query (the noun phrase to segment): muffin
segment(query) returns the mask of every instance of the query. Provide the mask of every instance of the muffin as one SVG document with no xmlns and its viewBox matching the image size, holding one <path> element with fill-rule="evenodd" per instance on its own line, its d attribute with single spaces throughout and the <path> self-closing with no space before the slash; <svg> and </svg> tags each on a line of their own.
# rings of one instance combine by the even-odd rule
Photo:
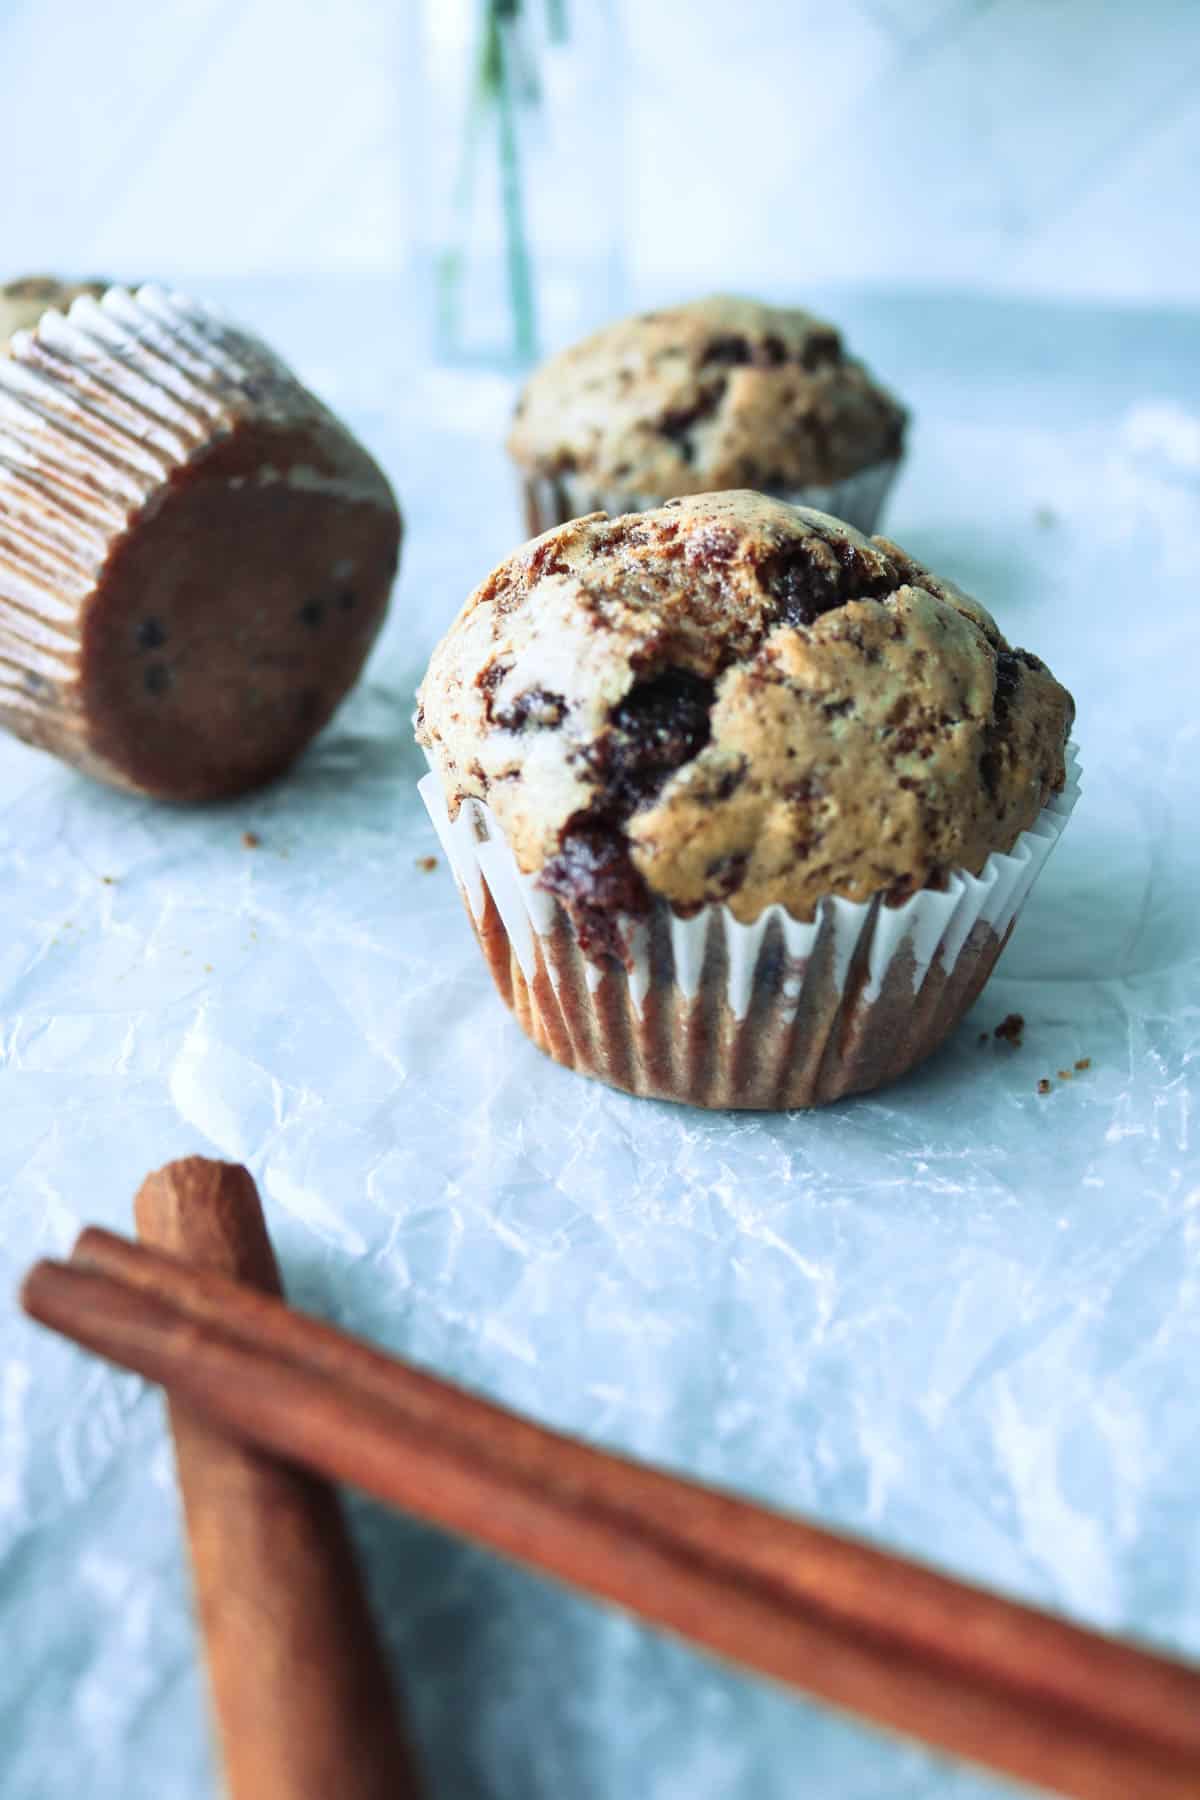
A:
<svg viewBox="0 0 1200 1800">
<path fill-rule="evenodd" d="M 35 329 L 42 316 L 52 308 L 64 313 L 76 299 L 85 294 L 98 300 L 112 283 L 94 278 L 69 283 L 49 276 L 26 276 L 0 286 L 0 357 L 8 354 L 11 341 L 18 331 Z"/>
<path fill-rule="evenodd" d="M 419 694 L 417 731 L 431 768 L 421 787 L 499 990 L 535 1043 L 560 1062 L 631 1092 L 711 1106 L 771 1109 L 813 1105 L 890 1082 L 931 1053 L 974 1001 L 1008 938 L 1018 910 L 1069 812 L 1075 790 L 1067 744 L 1074 702 L 1034 654 L 1010 648 L 983 607 L 899 549 L 820 513 L 747 491 L 683 498 L 641 515 L 583 517 L 546 533 L 511 556 L 474 592 L 434 653 Z"/>
<path fill-rule="evenodd" d="M 241 792 L 279 775 L 322 727 L 357 677 L 383 619 L 398 559 L 402 523 L 389 483 L 364 449 L 265 346 L 177 294 L 33 278 L 0 292 L 0 724 L 112 785 L 170 800 L 204 800 Z"/>
<path fill-rule="evenodd" d="M 749 487 L 836 514 L 864 531 L 874 530 L 902 453 L 906 412 L 844 349 L 836 327 L 801 310 L 772 307 L 737 297 L 718 296 L 620 321 L 558 355 L 533 375 L 518 403 L 507 447 L 522 475 L 528 528 L 532 534 L 593 510 L 621 513 L 653 509 L 674 496 Z"/>
</svg>

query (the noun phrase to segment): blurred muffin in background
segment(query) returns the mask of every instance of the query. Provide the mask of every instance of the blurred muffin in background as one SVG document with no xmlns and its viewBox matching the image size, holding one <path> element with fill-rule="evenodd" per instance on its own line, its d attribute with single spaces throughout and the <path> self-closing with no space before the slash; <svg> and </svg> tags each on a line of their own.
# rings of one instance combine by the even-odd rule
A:
<svg viewBox="0 0 1200 1800">
<path fill-rule="evenodd" d="M 399 554 L 401 519 L 389 482 L 363 447 L 264 344 L 186 298 L 161 290 L 32 277 L 0 288 L 0 725 L 112 785 L 171 800 L 205 800 L 250 789 L 283 772 L 324 724 L 357 678 L 384 617 Z"/>
<path fill-rule="evenodd" d="M 902 455 L 906 409 L 846 352 L 836 327 L 806 312 L 728 296 L 716 296 L 620 320 L 554 357 L 531 377 L 518 403 L 507 447 L 523 479 L 527 525 L 532 534 L 598 509 L 614 515 L 651 509 L 678 495 L 749 488 L 837 515 L 867 533 L 875 528 Z"/>
</svg>

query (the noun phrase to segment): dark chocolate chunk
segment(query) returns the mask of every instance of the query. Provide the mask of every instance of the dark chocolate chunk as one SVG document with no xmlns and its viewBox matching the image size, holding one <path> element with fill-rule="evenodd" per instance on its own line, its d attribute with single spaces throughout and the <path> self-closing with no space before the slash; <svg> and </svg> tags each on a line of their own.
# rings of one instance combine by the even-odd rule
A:
<svg viewBox="0 0 1200 1800">
<path fill-rule="evenodd" d="M 743 756 L 739 765 L 725 770 L 720 774 L 712 795 L 716 801 L 723 801 L 731 797 L 744 780 L 748 769 L 748 759 Z"/>
<path fill-rule="evenodd" d="M 1003 648 L 996 656 L 995 691 L 993 709 L 996 720 L 1000 722 L 1007 718 L 1012 700 L 1016 694 L 1021 678 L 1021 659 L 1019 654 Z"/>
<path fill-rule="evenodd" d="M 753 352 L 747 338 L 741 335 L 725 333 L 715 336 L 706 347 L 701 360 L 702 366 L 713 364 L 735 366 L 750 363 L 753 359 Z"/>
<path fill-rule="evenodd" d="M 672 668 L 637 684 L 611 711 L 611 729 L 594 747 L 591 758 L 606 787 L 604 810 L 622 819 L 655 797 L 671 773 L 697 756 L 710 737 L 713 682 L 684 669 Z"/>
<path fill-rule="evenodd" d="M 809 372 L 839 360 L 841 355 L 841 343 L 839 335 L 835 330 L 831 329 L 813 333 L 807 341 L 800 359 L 805 370 Z"/>
<path fill-rule="evenodd" d="M 542 871 L 538 883 L 559 898 L 572 918 L 585 956 L 626 958 L 626 949 L 619 925 L 620 915 L 642 915 L 650 908 L 650 894 L 632 862 L 623 824 L 635 810 L 653 800 L 671 773 L 693 759 L 709 740 L 713 682 L 680 668 L 670 668 L 638 684 L 611 710 L 609 731 L 590 749 L 589 760 L 605 786 L 590 810 L 573 818 L 561 837 L 559 850 Z"/>
<path fill-rule="evenodd" d="M 877 569 L 856 545 L 840 542 L 830 545 L 820 538 L 809 538 L 782 546 L 764 559 L 758 570 L 761 586 L 776 600 L 778 622 L 794 626 L 810 626 L 818 618 L 852 600 L 883 599 L 896 588 L 895 572 L 887 563 Z"/>
<path fill-rule="evenodd" d="M 160 648 L 166 643 L 167 633 L 161 622 L 157 618 L 149 617 L 144 619 L 138 624 L 135 635 L 137 648 L 148 651 Z"/>
<path fill-rule="evenodd" d="M 503 711 L 492 713 L 493 722 L 503 730 L 517 732 L 530 728 L 537 729 L 554 728 L 561 724 L 567 709 L 563 696 L 535 686 L 518 695 L 511 705 Z"/>
<path fill-rule="evenodd" d="M 1021 684 L 1023 667 L 1029 666 L 1024 653 L 1001 648 L 996 654 L 995 682 L 992 722 L 988 732 L 987 742 L 979 761 L 980 776 L 986 790 L 994 800 L 998 795 L 1002 778 L 1004 759 L 1004 736 L 1012 705 Z"/>
<path fill-rule="evenodd" d="M 826 613 L 842 605 L 848 597 L 836 563 L 827 563 L 814 554 L 809 540 L 787 545 L 769 555 L 759 567 L 759 582 L 776 603 L 778 622 L 794 626 L 809 626 Z"/>
<path fill-rule="evenodd" d="M 719 408 L 727 387 L 727 378 L 721 378 L 701 390 L 696 400 L 689 405 L 668 410 L 658 421 L 655 428 L 659 434 L 675 443 L 684 461 L 690 463 L 695 459 L 695 447 L 691 435 L 696 425 L 711 417 Z"/>
<path fill-rule="evenodd" d="M 168 665 L 160 661 L 146 666 L 143 678 L 143 684 L 146 691 L 153 696 L 160 696 L 165 693 L 171 684 L 171 671 Z"/>
<path fill-rule="evenodd" d="M 564 832 L 559 853 L 544 866 L 538 884 L 562 901 L 574 922 L 583 954 L 595 960 L 607 956 L 623 962 L 628 954 L 619 923 L 621 916 L 642 916 L 649 910 L 650 898 L 645 884 L 630 859 L 629 848 L 619 827 L 602 819 L 589 819 L 585 816 Z"/>
<path fill-rule="evenodd" d="M 311 629 L 316 629 L 322 624 L 324 617 L 324 601 L 315 598 L 307 601 L 299 610 L 298 616 L 301 622 Z"/>
</svg>

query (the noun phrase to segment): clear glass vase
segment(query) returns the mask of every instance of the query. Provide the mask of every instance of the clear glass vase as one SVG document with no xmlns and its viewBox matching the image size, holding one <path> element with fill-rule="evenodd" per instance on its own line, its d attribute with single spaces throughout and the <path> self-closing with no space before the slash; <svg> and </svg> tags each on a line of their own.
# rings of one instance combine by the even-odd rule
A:
<svg viewBox="0 0 1200 1800">
<path fill-rule="evenodd" d="M 434 359 L 442 364 L 517 371 L 620 311 L 624 301 L 625 142 L 619 9 L 616 0 L 425 0 L 422 13 L 424 207 L 418 227 Z"/>
</svg>

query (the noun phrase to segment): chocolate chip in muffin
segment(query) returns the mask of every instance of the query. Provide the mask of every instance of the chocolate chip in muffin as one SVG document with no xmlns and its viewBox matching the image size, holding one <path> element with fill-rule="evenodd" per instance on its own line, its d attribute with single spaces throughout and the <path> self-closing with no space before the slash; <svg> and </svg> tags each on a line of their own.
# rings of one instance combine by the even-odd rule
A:
<svg viewBox="0 0 1200 1800">
<path fill-rule="evenodd" d="M 521 693 L 508 708 L 491 713 L 494 721 L 502 730 L 519 732 L 529 729 L 549 729 L 560 725 L 566 713 L 566 703 L 562 695 L 535 686 Z"/>
<path fill-rule="evenodd" d="M 991 723 L 979 763 L 981 778 L 989 794 L 995 795 L 1001 786 L 1008 743 L 1008 725 L 1012 706 L 1018 694 L 1024 669 L 1042 670 L 1045 666 L 1028 652 L 1001 647 L 995 653 L 995 681 Z"/>
<path fill-rule="evenodd" d="M 612 911 L 614 904 L 630 916 L 644 915 L 651 901 L 645 883 L 633 864 L 623 827 L 634 812 L 654 799 L 672 774 L 695 758 L 709 740 L 714 683 L 683 668 L 670 668 L 636 684 L 611 711 L 609 728 L 593 747 L 588 761 L 603 785 L 591 808 L 568 822 L 559 851 L 540 876 L 540 884 L 563 901 L 590 949 L 584 953 L 624 957 L 625 947 Z"/>
<path fill-rule="evenodd" d="M 702 355 L 702 365 L 716 364 L 734 366 L 749 364 L 754 360 L 754 353 L 748 338 L 744 335 L 724 333 L 716 336 L 710 340 Z"/>
<path fill-rule="evenodd" d="M 161 648 L 166 642 L 167 634 L 161 622 L 155 618 L 149 617 L 140 622 L 136 630 L 136 642 L 139 649 L 149 651 Z"/>
<path fill-rule="evenodd" d="M 686 406 L 670 409 L 661 416 L 655 427 L 658 433 L 676 444 L 685 462 L 690 463 L 695 460 L 696 449 L 692 434 L 697 425 L 712 417 L 719 409 L 727 388 L 726 380 L 722 379 L 704 387 L 695 401 Z"/>
<path fill-rule="evenodd" d="M 611 730 L 597 742 L 592 760 L 605 785 L 604 811 L 623 818 L 656 796 L 670 774 L 695 757 L 709 740 L 713 682 L 682 668 L 669 668 L 651 679 L 638 682 L 611 711 Z"/>
<path fill-rule="evenodd" d="M 762 587 L 775 600 L 777 621 L 792 626 L 809 626 L 825 614 L 852 600 L 882 596 L 896 587 L 896 572 L 885 564 L 873 569 L 864 557 L 848 544 L 841 555 L 821 539 L 814 537 L 785 545 L 769 554 L 759 565 L 758 574 Z"/>
<path fill-rule="evenodd" d="M 583 953 L 594 960 L 608 958 L 623 962 L 628 954 L 621 926 L 622 915 L 636 917 L 644 914 L 650 904 L 645 884 L 630 860 L 627 844 L 609 822 L 584 815 L 563 834 L 562 848 L 547 864 L 539 876 L 539 886 L 562 901 L 573 919 Z"/>
</svg>

